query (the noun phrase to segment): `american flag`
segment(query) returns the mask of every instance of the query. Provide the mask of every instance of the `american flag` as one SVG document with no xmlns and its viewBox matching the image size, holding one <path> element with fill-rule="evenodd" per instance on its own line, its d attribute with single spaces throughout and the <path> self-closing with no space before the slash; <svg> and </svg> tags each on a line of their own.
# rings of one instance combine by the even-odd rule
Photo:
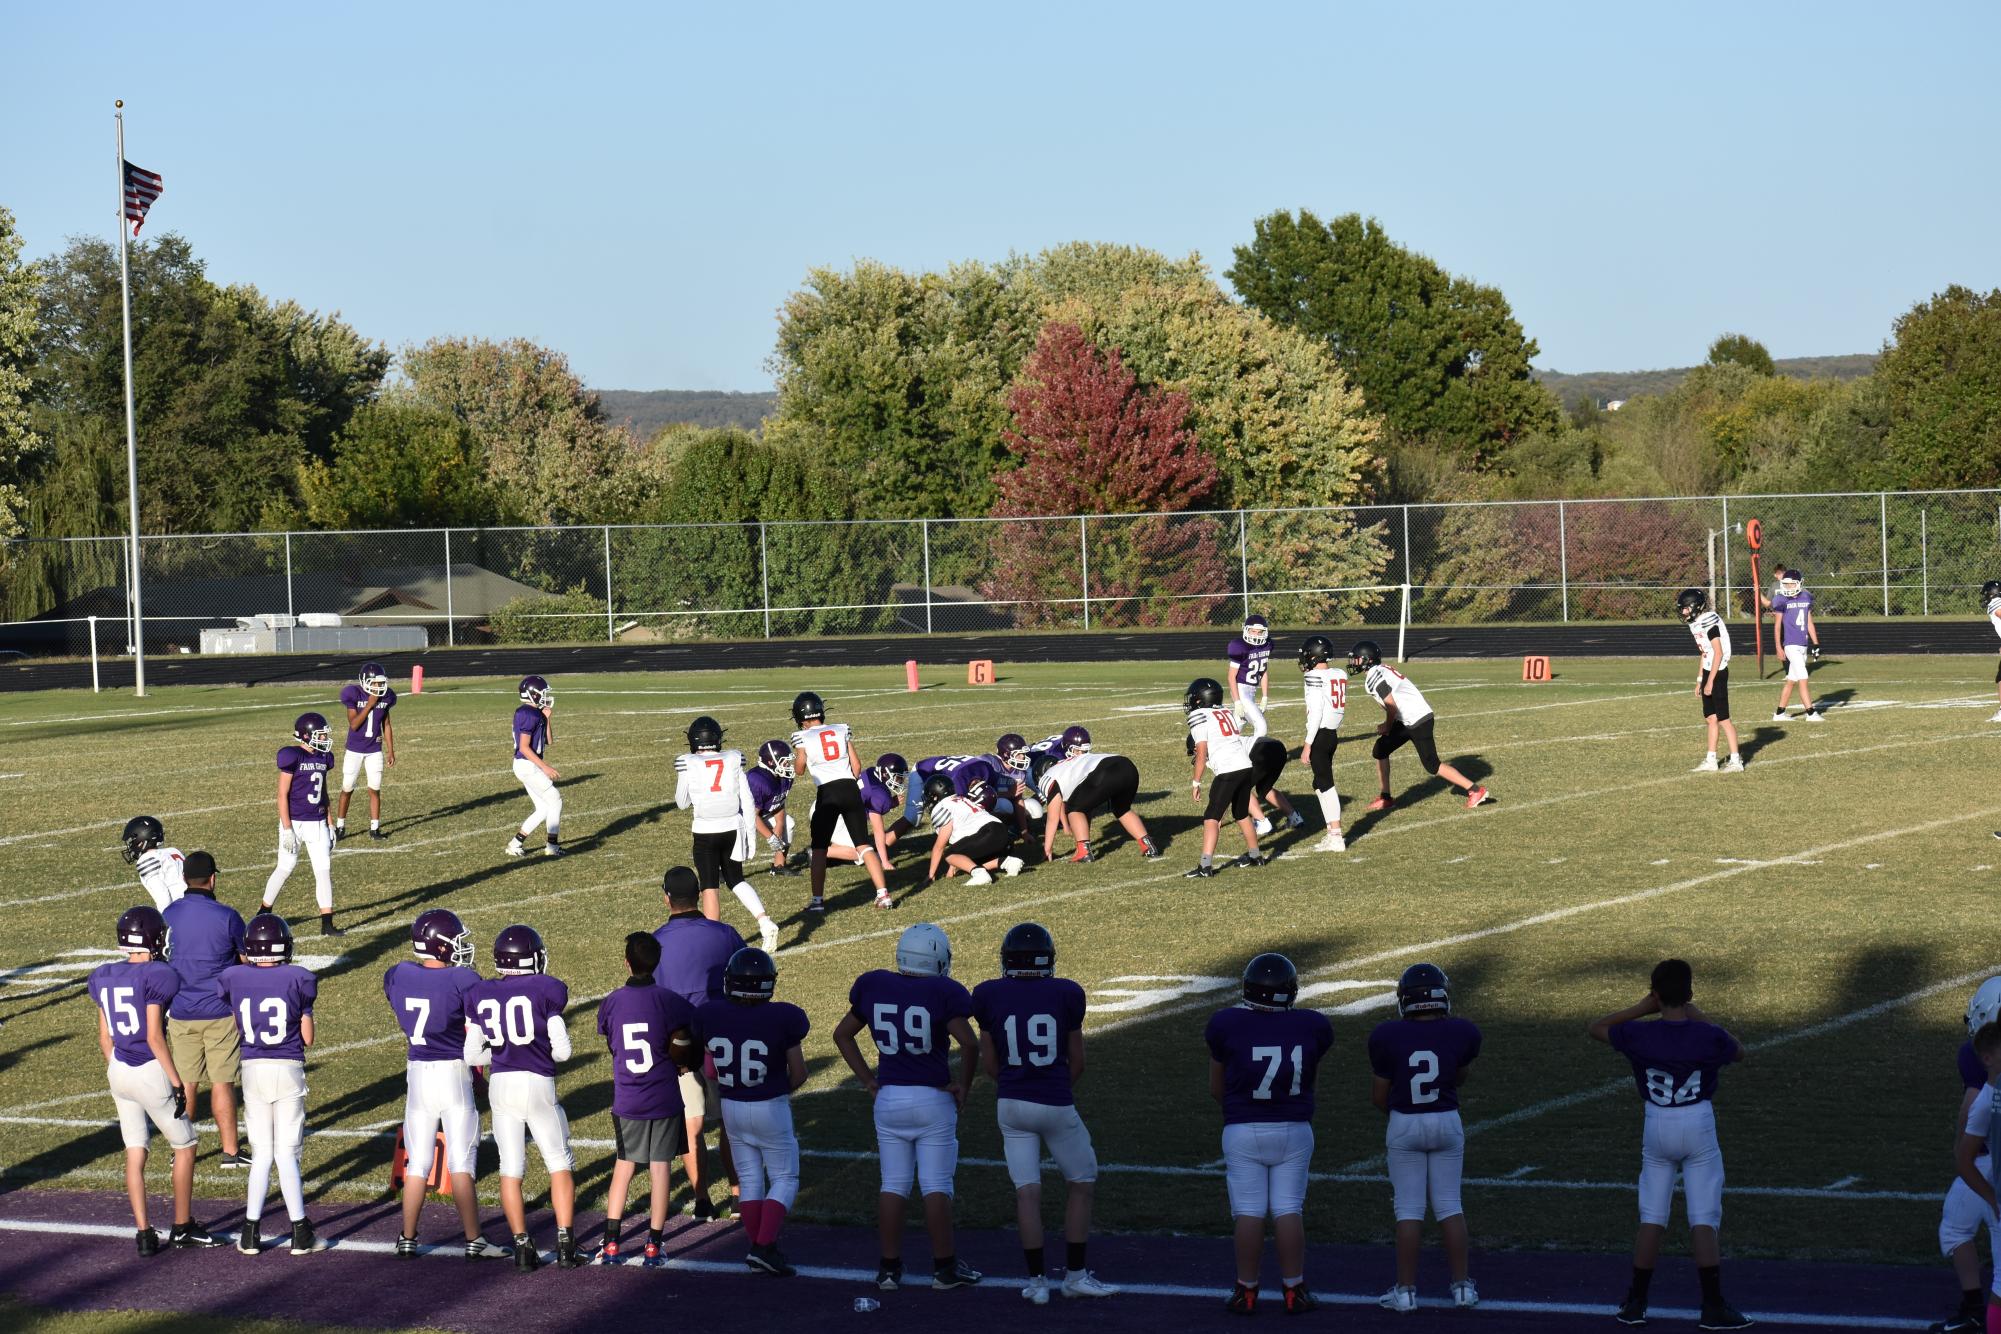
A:
<svg viewBox="0 0 2001 1334">
<path fill-rule="evenodd" d="M 137 236 L 144 219 L 153 202 L 164 192 L 162 176 L 125 161 L 123 165 L 124 173 L 124 218 L 133 224 L 133 235 Z"/>
</svg>

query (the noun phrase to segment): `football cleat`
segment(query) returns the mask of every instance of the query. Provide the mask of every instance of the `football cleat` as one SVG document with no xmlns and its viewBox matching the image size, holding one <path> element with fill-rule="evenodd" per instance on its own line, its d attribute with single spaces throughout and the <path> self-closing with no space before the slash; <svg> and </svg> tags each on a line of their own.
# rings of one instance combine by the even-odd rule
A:
<svg viewBox="0 0 2001 1334">
<path fill-rule="evenodd" d="M 1740 773 L 1744 771 L 1744 766 L 1741 755 L 1733 754 L 1722 764 L 1721 771 L 1727 773 Z"/>
<path fill-rule="evenodd" d="M 944 1290 L 975 1285 L 981 1282 L 983 1275 L 980 1271 L 973 1269 L 962 1260 L 955 1260 L 949 1269 L 943 1268 L 935 1269 L 932 1284 L 934 1290 Z"/>
<path fill-rule="evenodd" d="M 1254 869 L 1260 869 L 1267 865 L 1269 859 L 1257 852 L 1247 852 L 1227 863 L 1231 868 Z"/>
<path fill-rule="evenodd" d="M 324 938 L 333 938 L 344 937 L 347 933 L 344 929 L 337 927 L 330 916 L 322 916 L 320 934 Z"/>
<path fill-rule="evenodd" d="M 1991 723 L 2001 723 L 2001 712 L 1997 712 L 1997 714 L 1991 717 L 1988 721 Z"/>
<path fill-rule="evenodd" d="M 1380 794 L 1365 807 L 1366 812 L 1376 812 L 1388 810 L 1392 804 L 1391 798 L 1386 794 Z"/>
<path fill-rule="evenodd" d="M 1047 1305 L 1049 1298 L 1049 1287 L 1046 1277 L 1042 1275 L 1034 1275 L 1029 1278 L 1026 1285 L 1021 1289 L 1021 1296 L 1030 1303 L 1039 1306 Z"/>
<path fill-rule="evenodd" d="M 1272 821 L 1266 817 L 1259 817 L 1254 824 L 1255 832 L 1261 837 L 1267 836 L 1272 833 L 1274 827 Z"/>
<path fill-rule="evenodd" d="M 1417 1310 L 1417 1301 L 1414 1286 L 1394 1285 L 1379 1298 L 1377 1304 L 1384 1309 L 1394 1312 L 1407 1314 Z"/>
<path fill-rule="evenodd" d="M 1718 772 L 1720 767 L 1716 755 L 1710 754 L 1690 772 L 1702 773 L 1707 772 Z"/>
<path fill-rule="evenodd" d="M 1946 1320 L 1935 1322 L 1928 1327 L 1928 1334 L 1977 1334 L 1985 1328 L 1985 1319 L 1977 1307 L 1972 1313 L 1958 1312 Z"/>
<path fill-rule="evenodd" d="M 642 1267 L 650 1269 L 665 1267 L 666 1259 L 659 1243 L 649 1240 L 645 1245 L 643 1254 Z"/>
<path fill-rule="evenodd" d="M 1076 1270 L 1068 1273 L 1063 1281 L 1061 1290 L 1065 1298 L 1103 1298 L 1115 1295 L 1120 1291 L 1117 1286 L 1104 1283 L 1087 1270 Z"/>
<path fill-rule="evenodd" d="M 293 1221 L 289 1253 L 294 1256 L 305 1255 L 326 1249 L 325 1244 L 318 1239 L 310 1218 Z"/>
<path fill-rule="evenodd" d="M 1809 708 L 1803 715 L 1803 721 L 1817 723 L 1826 721 L 1824 713 L 1820 708 Z"/>
<path fill-rule="evenodd" d="M 804 910 L 809 913 L 824 913 L 826 909 L 824 898 L 816 896 L 810 899 Z M 880 907 L 883 896 L 879 896 L 877 902 Z"/>
<path fill-rule="evenodd" d="M 1226 1300 L 1226 1310 L 1233 1314 L 1248 1316 L 1255 1314 L 1258 1295 L 1256 1287 L 1238 1283 L 1234 1283 L 1230 1295 Z"/>
<path fill-rule="evenodd" d="M 157 1255 L 161 1248 L 161 1241 L 158 1233 L 150 1227 L 135 1230 L 137 1253 L 142 1257 L 151 1257 Z"/>
<path fill-rule="evenodd" d="M 1489 790 L 1484 786 L 1476 786 L 1469 791 L 1465 806 L 1469 809 L 1473 809 L 1492 800 Z"/>
<path fill-rule="evenodd" d="M 415 1259 L 419 1257 L 419 1245 L 416 1238 L 399 1234 L 396 1240 L 394 1254 L 396 1259 Z"/>
<path fill-rule="evenodd" d="M 881 1291 L 890 1292 L 899 1291 L 903 1277 L 903 1271 L 900 1263 L 895 1265 L 880 1265 L 873 1281 L 875 1287 Z"/>
<path fill-rule="evenodd" d="M 776 952 L 779 938 L 779 929 L 776 921 L 767 915 L 758 920 L 758 928 L 761 948 L 768 954 Z"/>
<path fill-rule="evenodd" d="M 513 1257 L 513 1250 L 510 1246 L 490 1242 L 483 1235 L 466 1242 L 463 1251 L 464 1258 L 468 1260 L 495 1259 L 505 1259 Z"/>
<path fill-rule="evenodd" d="M 514 1237 L 513 1256 L 516 1270 L 523 1273 L 532 1272 L 539 1268 L 542 1262 L 538 1249 L 526 1234 Z"/>
<path fill-rule="evenodd" d="M 615 1266 L 622 1263 L 619 1243 L 615 1240 L 607 1240 L 600 1248 L 592 1258 L 591 1263 L 597 1266 Z"/>
<path fill-rule="evenodd" d="M 1142 859 L 1155 860 L 1163 858 L 1164 854 L 1159 845 L 1150 838 L 1142 839 Z"/>
<path fill-rule="evenodd" d="M 517 858 L 525 856 L 526 851 L 521 839 L 517 837 L 510 841 L 506 848 L 506 856 Z"/>
<path fill-rule="evenodd" d="M 388 837 L 387 833 L 378 827 L 372 828 L 369 832 L 369 839 L 376 841 L 386 841 Z"/>
<path fill-rule="evenodd" d="M 1298 1315 L 1308 1313 L 1317 1309 L 1320 1303 L 1310 1292 L 1305 1283 L 1300 1283 L 1283 1287 L 1283 1298 L 1285 1315 Z"/>
<path fill-rule="evenodd" d="M 560 845 L 554 842 L 546 842 L 543 849 L 545 856 L 552 857 L 561 857 L 567 855 Z"/>
<path fill-rule="evenodd" d="M 1477 1307 L 1480 1298 L 1475 1283 L 1469 1278 L 1452 1282 L 1450 1290 L 1455 1308 L 1466 1309 Z"/>
<path fill-rule="evenodd" d="M 1025 865 L 1019 856 L 1009 856 L 1002 859 L 1000 866 L 1001 873 L 1008 877 L 1018 876 Z"/>
<path fill-rule="evenodd" d="M 889 893 L 885 891 L 874 899 L 872 906 L 878 909 L 893 909 L 898 906 Z M 819 910 L 824 911 L 823 904 Z"/>
<path fill-rule="evenodd" d="M 1620 1324 L 1630 1326 L 1644 1326 L 1648 1321 L 1646 1300 L 1629 1294 L 1615 1312 L 1614 1317 Z"/>
<path fill-rule="evenodd" d="M 983 867 L 977 867 L 968 875 L 966 883 L 970 886 L 985 886 L 993 883 L 993 875 Z"/>
<path fill-rule="evenodd" d="M 1338 830 L 1329 830 L 1318 842 L 1314 844 L 1312 850 L 1318 852 L 1326 852 L 1341 853 L 1347 851 L 1344 835 Z"/>
<path fill-rule="evenodd" d="M 797 1272 L 774 1243 L 752 1247 L 747 1257 L 747 1265 L 775 1277 L 784 1278 L 795 1276 Z"/>
<path fill-rule="evenodd" d="M 1070 860 L 1074 864 L 1088 863 L 1095 860 L 1087 844 L 1080 844 L 1075 850 Z"/>
<path fill-rule="evenodd" d="M 249 1160 L 245 1155 L 223 1152 L 218 1155 L 216 1165 L 219 1170 L 230 1171 L 247 1170 L 249 1166 Z"/>
<path fill-rule="evenodd" d="M 1287 818 L 1288 828 L 1301 828 L 1305 822 L 1303 815 L 1296 809 L 1291 812 Z"/>
<path fill-rule="evenodd" d="M 557 1264 L 559 1268 L 572 1269 L 584 1266 L 588 1262 L 580 1250 L 573 1235 L 569 1229 L 559 1229 L 557 1241 Z"/>
<path fill-rule="evenodd" d="M 169 1237 L 169 1245 L 179 1249 L 221 1247 L 228 1244 L 225 1239 L 212 1235 L 193 1222 L 175 1225 Z"/>
<path fill-rule="evenodd" d="M 1751 1327 L 1755 1322 L 1747 1318 L 1726 1303 L 1720 1303 L 1713 1306 L 1704 1306 L 1696 1328 L 1704 1330 L 1737 1330 Z"/>
<path fill-rule="evenodd" d="M 242 1254 L 254 1256 L 261 1253 L 261 1240 L 257 1223 L 246 1221 L 240 1230 L 235 1248 Z M 400 1240 L 397 1255 L 402 1256 Z M 414 1255 L 414 1248 L 410 1254 Z"/>
<path fill-rule="evenodd" d="M 1771 721 L 1776 722 L 1783 722 L 1788 721 L 1789 715 L 1784 709 L 1776 710 L 1772 716 Z"/>
<path fill-rule="evenodd" d="M 1214 878 L 1218 873 L 1214 866 L 1205 866 L 1199 865 L 1184 873 L 1184 878 Z"/>
</svg>

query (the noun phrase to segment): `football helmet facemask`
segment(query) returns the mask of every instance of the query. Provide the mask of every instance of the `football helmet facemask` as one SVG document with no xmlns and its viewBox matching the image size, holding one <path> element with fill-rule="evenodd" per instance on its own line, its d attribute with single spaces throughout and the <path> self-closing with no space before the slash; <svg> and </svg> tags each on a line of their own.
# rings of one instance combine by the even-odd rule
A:
<svg viewBox="0 0 2001 1334">
<path fill-rule="evenodd" d="M 758 749 L 756 763 L 779 778 L 789 780 L 795 777 L 794 754 L 790 745 L 782 740 L 774 739 L 761 744 Z"/>
<path fill-rule="evenodd" d="M 314 711 L 300 715 L 295 721 L 291 734 L 297 743 L 315 752 L 326 753 L 331 752 L 331 731 L 324 716 Z"/>
<path fill-rule="evenodd" d="M 1270 640 L 1270 630 L 1267 618 L 1260 614 L 1253 614 L 1245 618 L 1240 635 L 1246 644 L 1255 647 L 1265 646 Z"/>
<path fill-rule="evenodd" d="M 378 698 L 386 695 L 389 689 L 389 679 L 381 664 L 370 662 L 363 665 L 356 680 L 365 693 Z"/>
</svg>

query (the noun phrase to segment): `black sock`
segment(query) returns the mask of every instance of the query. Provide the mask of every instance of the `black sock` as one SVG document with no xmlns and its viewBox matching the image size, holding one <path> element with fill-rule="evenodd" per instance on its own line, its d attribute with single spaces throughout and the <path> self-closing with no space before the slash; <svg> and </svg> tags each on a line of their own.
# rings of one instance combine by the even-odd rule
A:
<svg viewBox="0 0 2001 1334">
<path fill-rule="evenodd" d="M 1067 1247 L 1067 1257 L 1066 1262 L 1067 1270 L 1071 1273 L 1080 1273 L 1086 1270 L 1087 1266 L 1086 1255 L 1086 1242 L 1068 1242 Z"/>
<path fill-rule="evenodd" d="M 949 1274 L 955 1271 L 957 1267 L 956 1254 L 934 1258 L 934 1272 L 941 1274 Z"/>
<path fill-rule="evenodd" d="M 1985 1294 L 1983 1288 L 1963 1289 L 1960 1314 L 1964 1316 L 1974 1316 L 1980 1314 L 1984 1306 Z"/>
<path fill-rule="evenodd" d="M 647 1235 L 649 1244 L 656 1246 L 660 1245 L 662 1240 L 662 1230 L 649 1227 Z"/>
<path fill-rule="evenodd" d="M 889 1272 L 899 1274 L 903 1271 L 903 1263 L 900 1258 L 882 1257 L 879 1267 Z"/>
<path fill-rule="evenodd" d="M 622 1224 L 622 1218 L 607 1215 L 604 1227 L 606 1243 L 616 1245 L 620 1240 Z"/>
<path fill-rule="evenodd" d="M 1045 1248 L 1039 1247 L 1024 1247 L 1023 1252 L 1028 1275 L 1032 1277 L 1042 1277 L 1045 1273 Z"/>
<path fill-rule="evenodd" d="M 1654 1271 L 1650 1268 L 1633 1267 L 1630 1291 L 1630 1296 L 1643 1303 L 1647 1300 L 1649 1288 Z"/>
<path fill-rule="evenodd" d="M 558 1246 L 565 1246 L 573 1244 L 573 1230 L 569 1227 L 558 1227 L 557 1232 Z"/>
<path fill-rule="evenodd" d="M 1704 1306 L 1719 1305 L 1723 1302 L 1720 1283 L 1720 1267 L 1715 1265 L 1698 1267 L 1698 1273 Z"/>
</svg>

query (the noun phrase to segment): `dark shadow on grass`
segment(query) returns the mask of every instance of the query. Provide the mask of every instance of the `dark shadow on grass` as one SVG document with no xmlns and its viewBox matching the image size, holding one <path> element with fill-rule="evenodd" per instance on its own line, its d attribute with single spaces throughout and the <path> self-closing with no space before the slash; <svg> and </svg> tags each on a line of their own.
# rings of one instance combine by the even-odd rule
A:
<svg viewBox="0 0 2001 1334">
<path fill-rule="evenodd" d="M 526 794 L 518 787 L 509 787 L 432 810 L 423 814 L 397 819 L 384 820 L 384 828 L 390 832 L 406 831 L 437 820 L 451 818 L 505 803 L 516 802 L 526 803 Z M 600 778 L 602 774 L 592 771 L 565 777 L 557 783 L 558 790 L 566 794 L 569 790 Z"/>
<path fill-rule="evenodd" d="M 1785 737 L 1785 728 L 1768 724 L 1761 724 L 1752 729 L 1739 732 L 1740 754 L 1745 760 L 1749 760 L 1769 745 Z"/>
</svg>

